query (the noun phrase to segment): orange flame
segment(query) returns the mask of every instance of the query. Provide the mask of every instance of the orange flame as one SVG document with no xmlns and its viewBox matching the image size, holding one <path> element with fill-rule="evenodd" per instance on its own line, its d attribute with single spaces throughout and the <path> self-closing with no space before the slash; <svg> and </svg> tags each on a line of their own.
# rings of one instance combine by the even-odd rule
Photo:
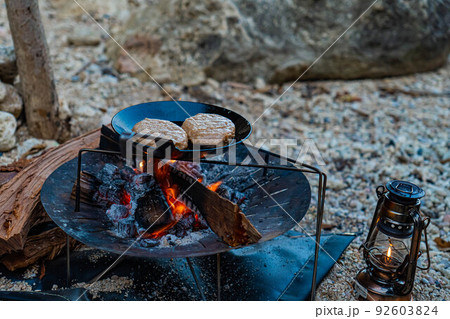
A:
<svg viewBox="0 0 450 319">
<path fill-rule="evenodd" d="M 165 225 L 161 228 L 157 230 L 150 233 L 141 234 L 141 237 L 145 239 L 156 239 L 160 237 L 165 235 L 167 231 L 173 227 L 177 222 L 177 220 L 172 220 L 171 222 Z"/>
<path fill-rule="evenodd" d="M 218 181 L 216 182 L 211 184 L 207 186 L 207 188 L 214 192 L 216 192 L 218 188 L 219 188 L 222 183 L 222 181 Z"/>
<path fill-rule="evenodd" d="M 169 165 L 159 165 L 158 161 L 155 161 L 154 170 L 154 174 L 163 192 L 172 213 L 173 219 L 170 223 L 164 226 L 163 228 L 156 231 L 149 235 L 150 238 L 157 238 L 165 234 L 165 232 L 174 226 L 184 215 L 192 212 L 183 202 L 177 199 L 180 194 L 180 192 L 177 185 L 172 183 L 170 176 L 170 169 Z M 173 163 L 175 161 L 170 159 L 169 163 Z"/>
<path fill-rule="evenodd" d="M 392 246 L 390 243 L 387 253 L 387 261 L 390 261 L 392 252 Z"/>
<path fill-rule="evenodd" d="M 150 238 L 154 239 L 163 236 L 185 216 L 194 212 L 181 201 L 177 199 L 180 195 L 180 191 L 177 184 L 173 184 L 170 173 L 171 166 L 166 164 L 171 164 L 175 162 L 175 160 L 170 160 L 164 163 L 156 160 L 153 163 L 153 168 L 154 176 L 158 182 L 169 206 L 173 217 L 171 222 L 159 229 L 151 233 L 142 234 L 142 238 Z M 207 186 L 207 188 L 215 192 L 223 182 L 219 181 Z M 199 216 L 194 214 L 195 223 L 199 221 Z M 142 169 L 146 162 L 142 162 L 138 165 Z M 198 181 L 202 183 L 203 178 L 199 178 Z"/>
<path fill-rule="evenodd" d="M 139 164 L 139 168 L 141 172 L 144 172 L 145 162 L 145 160 L 142 160 Z"/>
</svg>

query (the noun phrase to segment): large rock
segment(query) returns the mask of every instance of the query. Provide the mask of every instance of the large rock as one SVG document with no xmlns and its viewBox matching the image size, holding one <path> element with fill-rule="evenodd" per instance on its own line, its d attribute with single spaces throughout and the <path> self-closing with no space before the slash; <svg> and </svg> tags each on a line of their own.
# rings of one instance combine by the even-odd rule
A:
<svg viewBox="0 0 450 319">
<path fill-rule="evenodd" d="M 74 1 L 60 0 L 53 0 L 49 3 L 56 11 L 59 16 L 65 18 L 86 17 L 85 9 L 90 15 L 100 18 L 112 16 L 117 19 L 125 19 L 128 17 L 129 7 L 128 0 L 77 0 L 78 4 Z"/>
<path fill-rule="evenodd" d="M 17 124 L 15 117 L 11 114 L 6 112 L 0 111 L 0 150 L 1 152 L 10 150 L 14 147 L 16 142 L 15 133 L 16 128 Z"/>
<path fill-rule="evenodd" d="M 17 118 L 19 117 L 22 111 L 23 106 L 23 102 L 21 96 L 19 95 L 17 90 L 12 85 L 0 83 L 0 96 L 2 90 L 1 85 L 5 90 L 6 95 L 2 98 L 4 99 L 0 99 L 0 111 L 2 111 L 7 112 L 12 114 Z"/>
<path fill-rule="evenodd" d="M 14 78 L 18 75 L 18 70 L 16 64 L 16 58 L 14 48 L 10 46 L 0 46 L 0 81 L 7 83 L 14 83 Z"/>
<path fill-rule="evenodd" d="M 176 0 L 150 2 L 147 6 L 134 12 L 126 24 L 116 35 L 123 47 L 159 82 L 176 82 L 188 85 L 195 85 L 204 81 L 206 77 L 206 70 L 220 58 L 224 48 L 239 44 L 244 48 L 252 49 L 252 42 L 240 22 L 241 18 L 237 9 L 230 1 L 212 0 L 205 1 L 197 0 L 190 1 Z M 120 72 L 127 72 L 147 80 L 151 78 L 113 42 L 109 42 L 107 48 L 108 54 L 116 60 L 115 65 Z"/>
<path fill-rule="evenodd" d="M 122 45 L 145 69 L 160 82 L 177 82 L 188 85 L 197 84 L 209 76 L 219 80 L 231 80 L 252 82 L 258 77 L 270 82 L 283 82 L 295 79 L 341 35 L 371 4 L 373 0 L 295 0 L 287 1 L 255 0 L 170 0 L 152 2 L 134 12 L 128 21 L 116 35 Z M 347 79 L 390 76 L 432 70 L 444 64 L 450 51 L 450 12 L 447 1 L 425 0 L 380 0 L 304 75 L 302 79 Z M 115 60 L 118 71 L 127 72 L 148 79 L 147 75 L 114 43 L 110 41 L 107 53 Z"/>
</svg>

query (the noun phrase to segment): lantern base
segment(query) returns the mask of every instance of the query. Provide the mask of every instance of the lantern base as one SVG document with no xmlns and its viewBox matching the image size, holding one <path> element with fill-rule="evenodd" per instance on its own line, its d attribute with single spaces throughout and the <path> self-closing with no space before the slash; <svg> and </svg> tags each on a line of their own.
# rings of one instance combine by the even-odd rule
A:
<svg viewBox="0 0 450 319">
<path fill-rule="evenodd" d="M 354 286 L 357 296 L 358 300 L 381 301 L 412 301 L 412 294 L 410 293 L 406 295 L 397 295 L 393 293 L 393 287 L 389 285 L 383 286 L 373 280 L 370 275 L 367 269 L 363 269 L 357 274 Z"/>
</svg>

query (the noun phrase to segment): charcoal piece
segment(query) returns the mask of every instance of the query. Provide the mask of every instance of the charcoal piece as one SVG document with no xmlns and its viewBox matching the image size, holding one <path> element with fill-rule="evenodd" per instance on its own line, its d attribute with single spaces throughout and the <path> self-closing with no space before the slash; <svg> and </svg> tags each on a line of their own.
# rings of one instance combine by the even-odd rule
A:
<svg viewBox="0 0 450 319">
<path fill-rule="evenodd" d="M 137 207 L 135 211 L 135 216 L 136 220 L 140 226 L 144 227 L 148 232 L 152 232 L 165 225 L 171 222 L 173 217 L 171 211 L 166 203 L 163 198 L 156 197 L 151 195 L 147 195 L 142 197 L 137 200 Z"/>
<path fill-rule="evenodd" d="M 109 183 L 113 181 L 114 180 L 121 179 L 119 168 L 115 165 L 108 163 L 107 162 L 104 166 L 96 175 L 97 178 L 104 183 Z"/>
<path fill-rule="evenodd" d="M 173 234 L 174 234 L 178 237 L 182 238 L 182 237 L 186 236 L 188 231 L 192 231 L 193 225 L 195 222 L 194 216 L 191 214 L 185 214 L 177 223 L 173 228 Z"/>
<path fill-rule="evenodd" d="M 197 231 L 208 228 L 208 225 L 206 221 L 200 214 L 192 213 L 188 213 L 183 216 L 177 223 L 173 228 L 173 231 L 170 232 L 176 235 L 176 236 L 181 238 L 187 235 L 189 233 L 187 232 Z M 197 218 L 195 217 L 197 214 Z"/>
<path fill-rule="evenodd" d="M 224 184 L 221 184 L 219 188 L 217 189 L 217 193 L 223 197 L 228 199 L 237 204 L 241 204 L 245 199 L 246 198 L 245 194 L 238 191 Z"/>
<path fill-rule="evenodd" d="M 126 206 L 122 205 L 113 204 L 107 211 L 106 213 L 110 220 L 114 221 L 112 222 L 116 222 L 119 220 L 127 217 L 129 213 L 129 209 Z"/>
<path fill-rule="evenodd" d="M 147 191 L 140 197 L 136 201 L 136 208 L 134 213 L 136 220 L 140 226 L 146 229 L 150 232 L 156 230 L 162 226 L 167 224 L 171 222 L 173 217 L 171 211 L 159 186 L 154 180 L 152 180 Z"/>
<path fill-rule="evenodd" d="M 128 186 L 127 190 L 131 193 L 136 193 L 134 192 L 141 193 L 151 191 L 155 186 L 156 182 L 153 176 L 149 174 L 145 173 L 143 173 L 133 177 L 133 181 Z"/>
<path fill-rule="evenodd" d="M 131 182 L 136 175 L 136 174 L 135 170 L 128 166 L 124 166 L 120 171 L 120 175 L 122 179 L 129 183 L 130 182 Z"/>
<path fill-rule="evenodd" d="M 127 217 L 129 218 L 120 219 L 115 223 L 117 227 L 117 231 L 121 237 L 125 237 L 132 238 L 136 237 L 137 233 L 137 230 L 134 218 L 130 217 Z"/>
<path fill-rule="evenodd" d="M 116 203 L 120 203 L 124 193 L 123 189 L 124 181 L 122 180 L 114 180 L 109 183 L 104 183 L 99 186 L 98 192 L 94 195 L 94 199 L 101 205 L 106 207 L 112 204 Z"/>
</svg>

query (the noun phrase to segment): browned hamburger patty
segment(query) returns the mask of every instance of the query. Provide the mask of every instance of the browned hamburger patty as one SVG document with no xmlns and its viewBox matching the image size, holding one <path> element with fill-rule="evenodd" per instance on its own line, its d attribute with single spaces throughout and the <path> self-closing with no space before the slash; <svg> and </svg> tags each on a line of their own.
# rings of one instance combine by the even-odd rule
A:
<svg viewBox="0 0 450 319">
<path fill-rule="evenodd" d="M 150 135 L 156 137 L 160 137 L 168 140 L 172 140 L 175 146 L 179 149 L 186 149 L 188 145 L 188 138 L 186 132 L 182 128 L 175 124 L 169 121 L 164 120 L 152 119 L 147 118 L 135 124 L 132 130 L 137 133 L 142 134 Z M 146 140 L 144 144 L 155 147 L 156 143 L 152 140 Z M 142 141 L 139 142 L 143 143 Z"/>
<path fill-rule="evenodd" d="M 216 114 L 210 114 L 200 113 L 185 120 L 182 127 L 186 132 L 190 141 L 194 144 L 199 145 L 212 145 L 227 144 L 234 138 L 235 132 L 235 126 L 233 122 L 227 118 Z"/>
</svg>

